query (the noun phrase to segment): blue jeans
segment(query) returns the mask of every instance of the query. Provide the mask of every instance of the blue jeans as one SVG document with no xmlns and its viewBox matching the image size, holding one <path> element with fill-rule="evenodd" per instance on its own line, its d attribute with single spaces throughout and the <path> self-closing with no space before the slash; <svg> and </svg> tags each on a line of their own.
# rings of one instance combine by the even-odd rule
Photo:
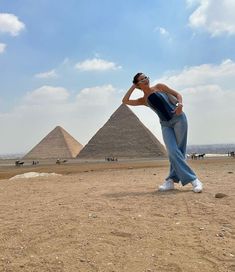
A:
<svg viewBox="0 0 235 272">
<path fill-rule="evenodd" d="M 196 174 L 193 171 L 189 166 L 186 161 L 186 156 L 187 134 L 188 127 L 187 123 L 187 119 L 184 113 L 178 115 L 174 115 L 172 119 L 168 121 L 160 121 L 162 130 L 163 139 L 168 153 L 170 164 L 170 171 L 169 176 L 165 179 L 173 179 L 175 183 L 181 181 L 183 186 L 191 182 L 197 178 Z"/>
</svg>

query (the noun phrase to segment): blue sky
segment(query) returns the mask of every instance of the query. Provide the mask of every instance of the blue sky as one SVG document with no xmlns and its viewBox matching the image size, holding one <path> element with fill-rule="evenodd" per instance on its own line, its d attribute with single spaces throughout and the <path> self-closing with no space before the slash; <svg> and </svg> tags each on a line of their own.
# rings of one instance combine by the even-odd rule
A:
<svg viewBox="0 0 235 272">
<path fill-rule="evenodd" d="M 90 0 L 45 0 L 33 1 L 29 0 L 7 1 L 0 0 L 0 124 L 4 129 L 0 143 L 0 153 L 27 152 L 57 125 L 61 125 L 79 141 L 84 145 L 104 123 L 120 104 L 122 96 L 130 86 L 133 75 L 137 72 L 142 71 L 149 75 L 153 83 L 162 82 L 182 93 L 190 125 L 189 144 L 235 143 L 235 130 L 231 125 L 235 120 L 235 112 L 232 101 L 235 97 L 235 52 L 234 48 L 235 36 L 235 20 L 232 12 L 235 8 L 235 3 L 231 0 L 172 0 L 144 1 L 124 0 L 118 1 L 102 0 L 98 1 Z M 161 140 L 161 133 L 157 118 L 148 108 L 131 108 L 146 126 Z M 136 96 L 142 95 L 136 91 Z"/>
</svg>

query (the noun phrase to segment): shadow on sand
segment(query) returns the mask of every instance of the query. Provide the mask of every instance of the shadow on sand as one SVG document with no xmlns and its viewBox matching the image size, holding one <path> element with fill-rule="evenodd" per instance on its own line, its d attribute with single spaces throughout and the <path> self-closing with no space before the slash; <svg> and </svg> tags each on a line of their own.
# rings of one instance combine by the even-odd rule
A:
<svg viewBox="0 0 235 272">
<path fill-rule="evenodd" d="M 103 196 L 111 198 L 119 198 L 130 197 L 147 196 L 145 195 L 153 196 L 164 197 L 168 195 L 173 195 L 185 193 L 192 192 L 192 190 L 181 190 L 176 189 L 172 190 L 164 192 L 157 191 L 139 192 L 125 192 L 109 193 L 103 194 Z"/>
</svg>

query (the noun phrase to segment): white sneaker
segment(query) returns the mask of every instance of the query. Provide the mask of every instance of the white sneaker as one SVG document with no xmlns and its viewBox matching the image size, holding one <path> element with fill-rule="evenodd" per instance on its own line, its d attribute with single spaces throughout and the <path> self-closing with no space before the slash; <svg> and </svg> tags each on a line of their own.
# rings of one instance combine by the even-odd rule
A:
<svg viewBox="0 0 235 272">
<path fill-rule="evenodd" d="M 172 179 L 169 179 L 165 180 L 165 182 L 160 186 L 159 187 L 159 191 L 164 191 L 173 190 L 174 188 L 174 181 Z"/>
<path fill-rule="evenodd" d="M 203 186 L 202 182 L 200 180 L 196 179 L 195 180 L 191 182 L 192 186 L 193 186 L 193 190 L 195 193 L 199 193 L 202 192 Z"/>
</svg>

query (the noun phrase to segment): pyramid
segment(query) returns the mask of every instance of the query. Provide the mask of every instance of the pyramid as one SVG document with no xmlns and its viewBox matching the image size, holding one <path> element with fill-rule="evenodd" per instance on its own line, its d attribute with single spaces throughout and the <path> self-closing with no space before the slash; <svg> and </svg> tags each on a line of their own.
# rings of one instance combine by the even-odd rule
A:
<svg viewBox="0 0 235 272">
<path fill-rule="evenodd" d="M 64 158 L 75 158 L 78 154 L 82 148 L 83 146 L 61 127 L 57 126 L 45 137 L 30 151 L 24 156 L 24 159 L 42 159 L 55 158 L 59 159 Z"/>
<path fill-rule="evenodd" d="M 112 115 L 108 121 L 98 131 L 85 146 L 78 155 L 78 159 L 104 159 L 105 157 L 128 158 L 147 158 L 166 157 L 166 151 L 164 147 L 150 131 L 150 130 L 146 128 L 134 113 L 123 103 Z"/>
</svg>

